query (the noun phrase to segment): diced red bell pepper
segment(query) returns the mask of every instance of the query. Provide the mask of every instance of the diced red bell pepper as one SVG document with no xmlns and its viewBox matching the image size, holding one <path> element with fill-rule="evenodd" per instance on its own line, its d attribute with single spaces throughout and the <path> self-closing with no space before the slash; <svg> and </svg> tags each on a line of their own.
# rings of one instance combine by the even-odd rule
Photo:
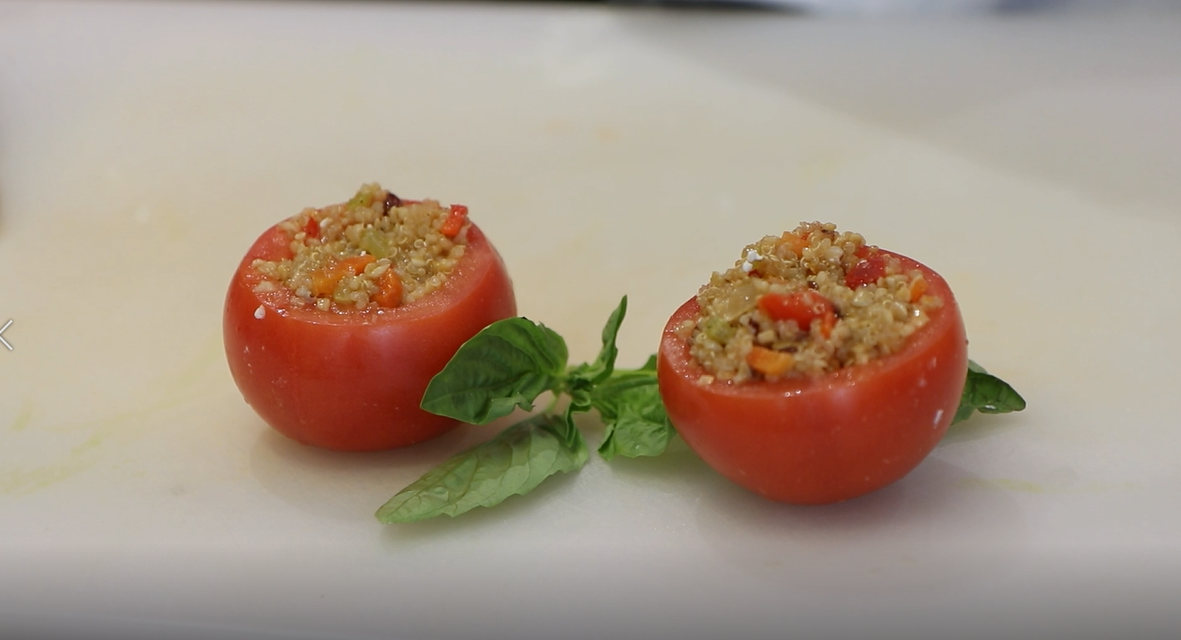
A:
<svg viewBox="0 0 1181 640">
<path fill-rule="evenodd" d="M 886 276 L 886 261 L 884 256 L 875 252 L 854 265 L 846 274 L 845 281 L 846 286 L 853 289 L 863 286 L 876 283 L 878 279 Z"/>
<path fill-rule="evenodd" d="M 820 331 L 825 338 L 829 337 L 836 322 L 835 309 L 831 301 L 815 291 L 803 290 L 786 294 L 768 293 L 760 297 L 757 303 L 759 308 L 774 320 L 794 320 L 802 330 L 809 330 L 814 321 L 820 321 Z"/>
<path fill-rule="evenodd" d="M 309 216 L 308 222 L 304 225 L 303 230 L 307 238 L 320 238 L 320 223 L 313 217 Z"/>
<path fill-rule="evenodd" d="M 463 227 L 468 213 L 468 207 L 464 205 L 453 204 L 451 205 L 449 214 L 440 229 L 441 234 L 449 238 L 453 238 L 459 234 Z"/>
</svg>

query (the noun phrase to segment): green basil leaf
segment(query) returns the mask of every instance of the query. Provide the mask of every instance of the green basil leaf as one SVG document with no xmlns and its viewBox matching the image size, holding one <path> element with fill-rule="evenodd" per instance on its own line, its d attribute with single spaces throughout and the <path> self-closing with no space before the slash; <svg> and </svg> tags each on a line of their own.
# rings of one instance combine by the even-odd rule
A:
<svg viewBox="0 0 1181 640">
<path fill-rule="evenodd" d="M 599 412 L 606 426 L 604 438 L 598 450 L 603 459 L 611 460 L 616 454 L 628 457 L 657 456 L 665 451 L 675 431 L 666 413 L 660 394 L 655 373 L 655 355 L 640 370 L 618 371 L 613 376 L 593 390 L 591 398 L 592 404 Z"/>
<path fill-rule="evenodd" d="M 623 296 L 619 304 L 609 317 L 601 333 L 602 347 L 595 361 L 591 363 L 585 363 L 571 368 L 568 374 L 568 385 L 572 387 L 585 387 L 600 383 L 612 374 L 618 353 L 616 342 L 617 334 L 626 314 L 627 304 L 627 297 Z"/>
<path fill-rule="evenodd" d="M 569 390 L 570 400 L 568 407 L 568 411 L 572 413 L 576 413 L 589 411 L 592 407 L 592 387 L 578 388 Z"/>
<path fill-rule="evenodd" d="M 627 296 L 625 295 L 610 315 L 601 333 L 601 350 L 591 368 L 600 370 L 593 382 L 599 383 L 609 377 L 613 371 L 618 352 L 616 341 L 618 333 L 627 311 Z"/>
<path fill-rule="evenodd" d="M 576 413 L 583 412 L 589 410 L 589 401 L 585 409 L 571 402 L 563 413 L 561 425 L 564 430 L 561 434 L 567 447 L 574 448 L 579 448 L 584 451 L 586 450 L 585 442 L 580 431 L 575 424 L 574 417 Z"/>
<path fill-rule="evenodd" d="M 591 394 L 591 401 L 593 406 L 605 420 L 613 420 L 618 416 L 625 405 L 632 401 L 631 393 L 636 389 L 655 388 L 657 383 L 656 372 L 641 368 L 637 370 L 623 370 L 615 372 L 613 376 L 594 388 Z"/>
<path fill-rule="evenodd" d="M 542 413 L 513 425 L 491 440 L 450 458 L 395 495 L 376 512 L 377 519 L 384 523 L 402 523 L 422 520 L 442 515 L 455 516 L 479 507 L 491 507 L 514 495 L 524 495 L 553 474 L 581 469 L 588 457 L 586 445 L 575 428 L 573 437 L 562 418 Z"/>
<path fill-rule="evenodd" d="M 524 318 L 510 318 L 493 323 L 464 343 L 443 370 L 432 379 L 427 388 L 421 405 L 424 410 L 473 424 L 483 424 L 509 414 L 517 407 L 532 411 L 534 399 L 545 391 L 560 388 L 569 354 L 565 342 L 555 331 Z"/>
<path fill-rule="evenodd" d="M 1009 384 L 990 374 L 978 364 L 970 360 L 966 382 L 959 406 L 953 419 L 952 424 L 967 420 L 975 411 L 992 414 L 1020 411 L 1026 407 L 1026 402 Z"/>
</svg>

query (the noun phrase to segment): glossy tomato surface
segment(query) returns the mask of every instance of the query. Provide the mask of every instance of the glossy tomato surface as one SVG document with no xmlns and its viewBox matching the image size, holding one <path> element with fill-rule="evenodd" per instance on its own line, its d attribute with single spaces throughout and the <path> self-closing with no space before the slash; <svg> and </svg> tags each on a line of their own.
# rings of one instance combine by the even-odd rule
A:
<svg viewBox="0 0 1181 640">
<path fill-rule="evenodd" d="M 772 500 L 801 504 L 824 504 L 850 499 L 886 486 L 913 470 L 941 440 L 958 407 L 967 372 L 967 343 L 961 315 L 948 284 L 930 268 L 893 253 L 902 261 L 902 270 L 920 269 L 928 285 L 926 293 L 940 297 L 943 306 L 930 312 L 930 321 L 909 338 L 901 351 L 866 364 L 853 366 L 817 378 L 698 384 L 705 371 L 690 358 L 688 341 L 676 335 L 675 328 L 686 320 L 695 320 L 700 312 L 695 298 L 688 301 L 673 314 L 664 330 L 658 357 L 658 384 L 671 421 L 688 445 L 717 471 L 734 482 Z"/>
<path fill-rule="evenodd" d="M 227 292 L 224 316 L 224 345 L 233 378 L 246 401 L 270 426 L 299 442 L 335 450 L 363 451 L 402 447 L 437 436 L 455 426 L 456 421 L 425 412 L 418 406 L 429 380 L 442 369 L 463 342 L 494 321 L 517 315 L 512 286 L 502 259 L 474 223 L 468 229 L 468 249 L 442 288 L 409 304 L 392 309 L 340 313 L 288 305 L 289 292 L 254 292 L 260 277 L 250 265 L 255 259 L 278 260 L 290 257 L 289 236 L 274 226 L 257 239 L 240 264 Z"/>
</svg>

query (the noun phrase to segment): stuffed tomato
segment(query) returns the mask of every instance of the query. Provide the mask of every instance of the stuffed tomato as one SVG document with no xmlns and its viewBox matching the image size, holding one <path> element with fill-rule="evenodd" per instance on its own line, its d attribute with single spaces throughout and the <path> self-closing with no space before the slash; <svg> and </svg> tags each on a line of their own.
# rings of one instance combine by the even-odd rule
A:
<svg viewBox="0 0 1181 640">
<path fill-rule="evenodd" d="M 838 233 L 832 224 L 811 223 L 747 246 L 733 268 L 713 275 L 710 282 L 673 314 L 664 330 L 658 356 L 658 385 L 672 424 L 695 452 L 726 478 L 772 500 L 801 504 L 822 504 L 850 499 L 886 486 L 912 471 L 939 442 L 956 413 L 968 369 L 966 332 L 954 297 L 944 278 L 915 260 L 866 244 L 860 234 Z"/>
<path fill-rule="evenodd" d="M 347 203 L 307 209 L 267 230 L 256 240 L 239 265 L 227 292 L 223 324 L 225 349 L 231 373 L 245 400 L 269 426 L 302 443 L 337 450 L 365 451 L 404 447 L 439 435 L 457 424 L 455 420 L 427 413 L 418 406 L 430 379 L 440 371 L 463 343 L 492 322 L 517 315 L 513 288 L 502 259 L 461 205 L 441 206 L 437 201 L 405 201 L 377 185 L 366 184 Z"/>
</svg>

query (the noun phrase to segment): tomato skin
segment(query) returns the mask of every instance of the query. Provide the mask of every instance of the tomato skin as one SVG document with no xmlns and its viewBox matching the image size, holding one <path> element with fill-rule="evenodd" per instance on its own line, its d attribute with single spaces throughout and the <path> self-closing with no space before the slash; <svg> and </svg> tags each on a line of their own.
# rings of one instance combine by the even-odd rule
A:
<svg viewBox="0 0 1181 640">
<path fill-rule="evenodd" d="M 419 406 L 428 381 L 443 368 L 461 344 L 490 323 L 516 315 L 516 301 L 503 259 L 474 223 L 468 229 L 468 248 L 452 275 L 440 289 L 412 303 L 379 312 L 322 312 L 310 307 L 290 307 L 287 292 L 257 293 L 253 289 L 262 277 L 250 267 L 254 259 L 278 260 L 290 256 L 289 237 L 276 226 L 264 231 L 242 260 L 227 292 L 223 321 L 224 343 L 231 373 L 245 400 L 273 428 L 299 442 L 333 450 L 368 451 L 407 446 L 439 435 L 454 427 L 458 422 L 423 411 Z"/>
<path fill-rule="evenodd" d="M 824 504 L 850 499 L 886 486 L 914 469 L 943 437 L 958 407 L 967 372 L 967 340 L 960 312 L 948 284 L 932 270 L 908 258 L 894 254 L 906 270 L 918 269 L 927 280 L 926 294 L 941 297 L 943 306 L 930 312 L 930 321 L 911 336 L 902 351 L 863 365 L 849 367 L 818 378 L 749 382 L 737 384 L 715 381 L 703 386 L 696 381 L 706 372 L 690 358 L 688 342 L 674 332 L 677 326 L 700 315 L 695 297 L 673 313 L 663 333 L 658 356 L 658 385 L 671 421 L 687 444 L 713 468 L 735 483 L 773 500 L 799 504 Z"/>
</svg>

